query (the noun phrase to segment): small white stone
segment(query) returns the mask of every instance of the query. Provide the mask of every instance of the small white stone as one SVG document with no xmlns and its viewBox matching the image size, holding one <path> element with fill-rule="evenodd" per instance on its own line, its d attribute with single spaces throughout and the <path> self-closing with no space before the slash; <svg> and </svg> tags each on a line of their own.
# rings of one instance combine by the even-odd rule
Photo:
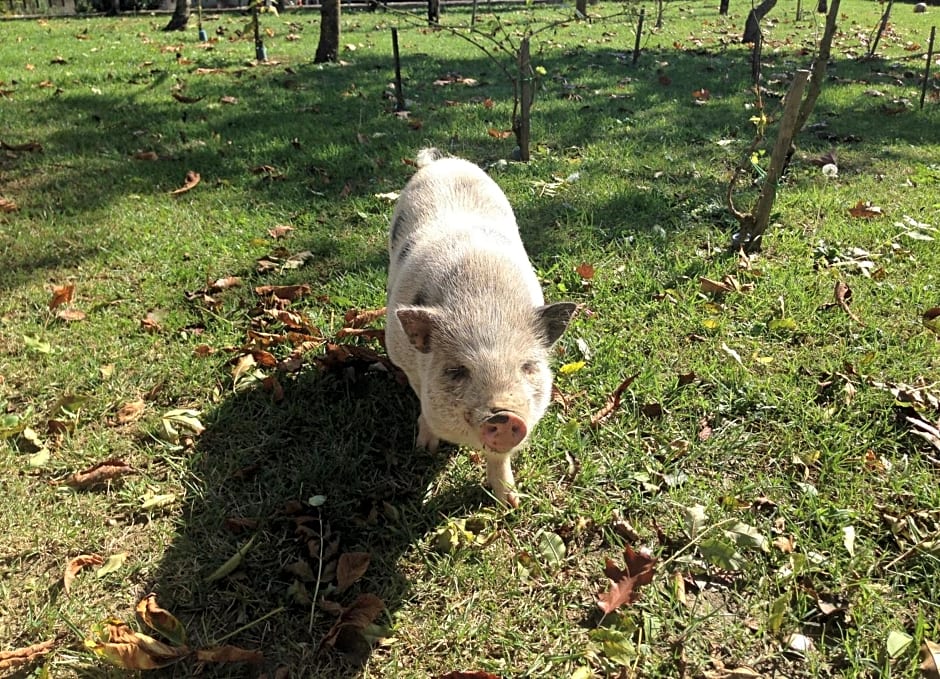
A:
<svg viewBox="0 0 940 679">
<path fill-rule="evenodd" d="M 827 177 L 834 178 L 838 176 L 838 166 L 832 163 L 828 163 L 822 166 L 822 174 Z"/>
</svg>

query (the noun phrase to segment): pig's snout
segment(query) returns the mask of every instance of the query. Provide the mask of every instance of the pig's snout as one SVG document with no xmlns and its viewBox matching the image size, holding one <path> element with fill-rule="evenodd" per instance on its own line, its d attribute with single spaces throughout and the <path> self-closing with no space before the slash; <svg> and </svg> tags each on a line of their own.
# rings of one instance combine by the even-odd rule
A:
<svg viewBox="0 0 940 679">
<path fill-rule="evenodd" d="M 507 453 L 522 443 L 527 433 L 527 427 L 525 421 L 516 414 L 506 411 L 499 411 L 488 418 L 482 423 L 480 431 L 481 439 L 487 449 L 500 453 Z"/>
</svg>

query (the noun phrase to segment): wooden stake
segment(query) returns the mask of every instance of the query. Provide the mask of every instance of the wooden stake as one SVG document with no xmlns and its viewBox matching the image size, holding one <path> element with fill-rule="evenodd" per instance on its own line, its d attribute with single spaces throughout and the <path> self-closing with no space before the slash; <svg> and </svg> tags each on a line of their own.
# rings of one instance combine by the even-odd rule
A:
<svg viewBox="0 0 940 679">
<path fill-rule="evenodd" d="M 520 42 L 518 71 L 520 98 L 520 116 L 515 126 L 516 137 L 520 152 L 520 160 L 527 163 L 530 159 L 530 133 L 531 125 L 530 112 L 534 94 L 533 72 L 531 66 L 529 37 L 524 37 Z"/>
<path fill-rule="evenodd" d="M 921 92 L 919 104 L 920 109 L 922 110 L 924 106 L 925 98 L 929 80 L 929 76 L 932 62 L 936 30 L 936 26 L 932 26 L 928 46 L 927 56 Z"/>
<path fill-rule="evenodd" d="M 645 8 L 641 8 L 638 20 L 635 43 L 632 60 L 632 64 L 635 66 L 639 58 L 642 33 L 645 12 Z"/>
<path fill-rule="evenodd" d="M 873 57 L 881 37 L 888 23 L 894 0 L 888 0 L 888 4 L 882 17 L 875 36 L 869 49 L 868 56 Z"/>
<path fill-rule="evenodd" d="M 395 85 L 396 111 L 402 111 L 406 110 L 406 102 L 403 94 L 398 34 L 397 28 L 391 28 L 392 33 L 393 53 L 395 73 Z"/>
</svg>

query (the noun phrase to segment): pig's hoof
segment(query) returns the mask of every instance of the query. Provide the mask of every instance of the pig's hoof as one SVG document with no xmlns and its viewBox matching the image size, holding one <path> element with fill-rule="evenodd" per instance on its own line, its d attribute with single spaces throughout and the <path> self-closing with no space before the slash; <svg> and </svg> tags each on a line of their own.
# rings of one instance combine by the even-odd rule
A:
<svg viewBox="0 0 940 679">
<path fill-rule="evenodd" d="M 431 453 L 435 453 L 439 447 L 440 439 L 433 434 L 425 422 L 423 417 L 419 417 L 418 424 L 418 433 L 416 441 L 416 447 L 420 449 L 424 449 Z"/>
<path fill-rule="evenodd" d="M 516 509 L 519 507 L 520 503 L 519 497 L 513 492 L 509 492 L 503 500 L 505 504 L 514 509 Z"/>
</svg>

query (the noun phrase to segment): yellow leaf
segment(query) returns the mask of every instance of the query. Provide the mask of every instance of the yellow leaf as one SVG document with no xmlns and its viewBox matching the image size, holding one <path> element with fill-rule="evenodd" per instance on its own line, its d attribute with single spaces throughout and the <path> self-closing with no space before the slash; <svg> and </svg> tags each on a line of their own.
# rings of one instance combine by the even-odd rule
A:
<svg viewBox="0 0 940 679">
<path fill-rule="evenodd" d="M 585 367 L 586 363 L 585 361 L 578 361 L 563 365 L 558 371 L 562 374 L 569 375 L 581 370 L 581 369 Z"/>
</svg>

